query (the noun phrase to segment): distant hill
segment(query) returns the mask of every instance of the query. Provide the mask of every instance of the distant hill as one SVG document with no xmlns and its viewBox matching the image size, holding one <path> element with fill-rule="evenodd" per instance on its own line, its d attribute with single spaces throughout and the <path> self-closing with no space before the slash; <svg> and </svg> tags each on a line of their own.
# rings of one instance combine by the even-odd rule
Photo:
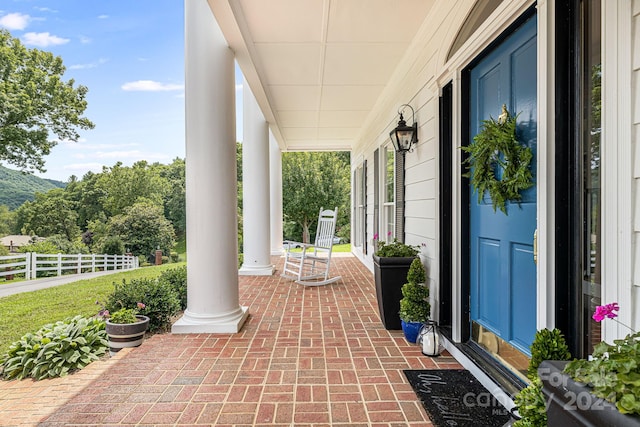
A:
<svg viewBox="0 0 640 427">
<path fill-rule="evenodd" d="M 43 193 L 52 189 L 65 187 L 66 183 L 54 180 L 40 178 L 30 174 L 26 174 L 19 171 L 9 169 L 0 165 L 0 205 L 7 205 L 11 210 L 15 209 L 28 200 L 33 200 L 37 191 Z"/>
</svg>

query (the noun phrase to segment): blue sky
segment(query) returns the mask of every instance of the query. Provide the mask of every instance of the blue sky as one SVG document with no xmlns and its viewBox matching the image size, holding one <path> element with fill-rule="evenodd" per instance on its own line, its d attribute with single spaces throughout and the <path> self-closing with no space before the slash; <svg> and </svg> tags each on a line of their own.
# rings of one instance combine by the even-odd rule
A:
<svg viewBox="0 0 640 427">
<path fill-rule="evenodd" d="M 60 142 L 46 158 L 46 173 L 35 173 L 39 176 L 65 181 L 73 174 L 80 178 L 88 171 L 100 172 L 103 165 L 111 166 L 120 161 L 127 166 L 141 159 L 151 162 L 169 163 L 176 157 L 185 158 L 184 130 L 184 17 L 182 0 L 112 0 L 108 1 L 66 0 L 4 0 L 0 5 L 0 27 L 7 29 L 27 47 L 49 51 L 62 58 L 67 70 L 64 77 L 89 88 L 87 97 L 88 107 L 84 114 L 97 125 L 94 130 L 82 131 L 79 143 Z"/>
</svg>

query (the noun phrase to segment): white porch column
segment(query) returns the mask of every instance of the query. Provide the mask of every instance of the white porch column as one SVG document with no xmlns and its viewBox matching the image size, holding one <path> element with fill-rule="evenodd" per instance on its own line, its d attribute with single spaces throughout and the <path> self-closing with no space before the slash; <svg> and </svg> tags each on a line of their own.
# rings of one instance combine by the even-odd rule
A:
<svg viewBox="0 0 640 427">
<path fill-rule="evenodd" d="M 239 275 L 256 275 L 261 276 L 272 275 L 274 271 L 270 258 L 270 211 L 269 156 L 269 132 L 268 125 L 245 79 L 243 86 L 243 208 L 243 225 L 244 257 L 243 264 L 239 271 Z"/>
<path fill-rule="evenodd" d="M 215 20 L 206 0 L 185 0 L 185 85 L 187 254 L 188 304 L 183 316 L 172 327 L 172 333 L 232 333 L 240 330 L 248 315 L 246 307 L 239 306 L 237 263 L 237 198 L 235 132 L 235 79 L 234 57 Z"/>
<path fill-rule="evenodd" d="M 271 212 L 270 216 L 271 226 L 271 255 L 278 256 L 283 254 L 283 227 L 282 172 L 282 155 L 279 147 L 272 133 L 269 131 L 269 160 L 270 182 L 270 206 Z"/>
</svg>

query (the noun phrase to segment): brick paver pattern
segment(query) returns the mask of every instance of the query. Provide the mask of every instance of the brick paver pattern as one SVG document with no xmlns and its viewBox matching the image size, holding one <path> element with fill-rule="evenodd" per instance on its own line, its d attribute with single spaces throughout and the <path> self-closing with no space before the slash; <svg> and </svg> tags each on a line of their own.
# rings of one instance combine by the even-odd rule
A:
<svg viewBox="0 0 640 427">
<path fill-rule="evenodd" d="M 405 341 L 401 331 L 386 331 L 380 322 L 372 273 L 354 257 L 337 257 L 332 260 L 332 273 L 341 275 L 343 279 L 333 284 L 320 287 L 304 287 L 279 276 L 282 265 L 281 258 L 273 257 L 278 269 L 274 276 L 264 277 L 241 276 L 239 280 L 240 303 L 249 308 L 250 317 L 239 334 L 160 334 L 150 337 L 138 348 L 122 351 L 115 357 L 94 363 L 80 372 L 63 378 L 36 382 L 28 380 L 0 382 L 0 425 L 79 426 L 127 425 L 306 426 L 431 426 L 428 417 L 403 374 L 402 369 L 448 369 L 461 367 L 452 357 L 445 355 L 435 358 L 424 357 L 418 347 Z M 217 280 L 212 266 L 212 281 Z"/>
</svg>

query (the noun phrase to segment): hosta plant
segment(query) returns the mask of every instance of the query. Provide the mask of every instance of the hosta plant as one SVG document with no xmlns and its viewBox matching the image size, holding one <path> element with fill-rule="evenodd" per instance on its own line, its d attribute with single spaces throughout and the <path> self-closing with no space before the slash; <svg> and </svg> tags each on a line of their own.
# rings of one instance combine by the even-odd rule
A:
<svg viewBox="0 0 640 427">
<path fill-rule="evenodd" d="M 104 322 L 100 319 L 78 316 L 43 326 L 38 332 L 25 334 L 19 341 L 14 342 L 0 361 L 2 370 L 1 374 L 4 379 L 14 379 L 33 378 L 37 380 L 62 376 L 74 371 L 81 369 L 104 354 L 108 346 Z"/>
</svg>

